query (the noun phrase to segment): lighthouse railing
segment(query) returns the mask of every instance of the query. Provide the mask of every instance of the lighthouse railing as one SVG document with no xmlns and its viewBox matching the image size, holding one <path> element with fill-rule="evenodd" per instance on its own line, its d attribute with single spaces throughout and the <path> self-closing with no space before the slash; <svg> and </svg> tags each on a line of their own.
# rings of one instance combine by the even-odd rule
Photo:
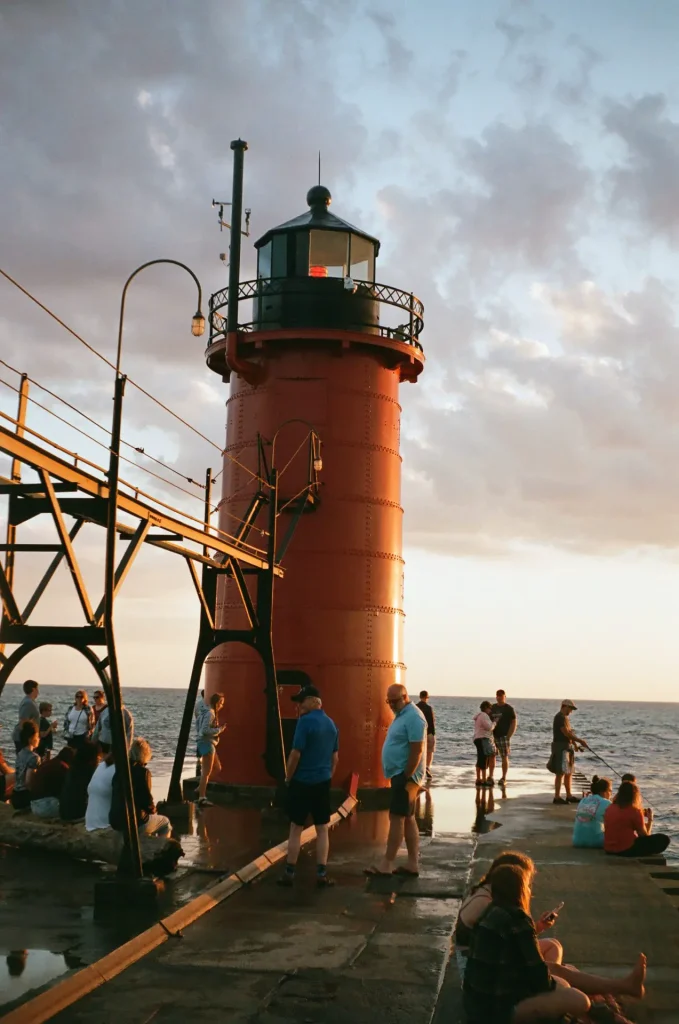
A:
<svg viewBox="0 0 679 1024">
<path fill-rule="evenodd" d="M 414 294 L 389 285 L 366 281 L 352 280 L 352 284 L 357 294 L 405 312 L 409 318 L 405 323 L 395 326 L 389 326 L 372 323 L 364 324 L 366 331 L 411 345 L 422 352 L 422 347 L 418 339 L 424 327 L 424 305 Z M 239 303 L 282 294 L 295 295 L 295 281 L 299 281 L 299 295 L 308 295 L 310 279 L 306 277 L 301 278 L 279 277 L 281 278 L 259 279 L 243 282 L 239 285 L 238 296 Z M 227 325 L 228 287 L 213 294 L 210 300 L 210 343 L 227 332 Z M 239 317 L 238 332 L 249 332 L 266 327 L 262 320 L 247 319 Z M 336 282 L 338 290 L 345 287 L 345 280 L 337 277 Z M 326 286 L 330 279 L 321 279 Z"/>
</svg>

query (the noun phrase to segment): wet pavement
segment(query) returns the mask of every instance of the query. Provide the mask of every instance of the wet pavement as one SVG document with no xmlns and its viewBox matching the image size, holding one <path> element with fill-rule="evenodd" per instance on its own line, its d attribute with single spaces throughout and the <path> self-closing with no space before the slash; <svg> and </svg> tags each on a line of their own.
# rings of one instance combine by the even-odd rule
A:
<svg viewBox="0 0 679 1024">
<path fill-rule="evenodd" d="M 0 1006 L 15 1005 L 64 974 L 92 963 L 150 925 L 157 918 L 186 903 L 220 877 L 229 874 L 287 836 L 287 823 L 278 811 L 216 805 L 197 814 L 193 806 L 188 830 L 179 836 L 185 853 L 175 874 L 166 881 L 154 918 L 123 916 L 115 921 L 94 920 L 94 881 L 106 876 L 107 868 L 0 848 Z M 390 922 L 422 918 L 430 935 L 435 920 L 450 930 L 471 852 L 473 834 L 485 835 L 496 825 L 486 816 L 514 796 L 544 788 L 544 772 L 518 772 L 505 797 L 499 791 L 475 791 L 472 771 L 441 767 L 431 787 L 420 795 L 417 818 L 425 849 L 426 871 L 417 883 L 399 884 L 398 913 L 388 915 Z M 368 911 L 357 909 L 366 894 L 391 908 L 392 886 L 381 893 L 379 880 L 366 885 L 360 869 L 385 841 L 388 824 L 387 811 L 359 812 L 332 833 L 331 863 L 342 886 L 357 899 L 353 909 L 336 910 L 341 919 Z M 293 908 L 279 905 L 279 894 L 268 881 L 254 887 L 259 915 L 283 913 L 265 946 L 280 946 L 283 927 Z M 225 927 L 241 929 L 240 918 L 233 915 L 238 895 L 206 917 L 205 922 L 223 914 Z M 316 892 L 302 889 L 294 895 L 294 906 L 302 915 L 315 906 Z M 236 965 L 239 957 L 255 957 L 255 947 L 233 948 L 228 955 Z M 360 941 L 345 937 L 342 954 L 336 950 L 335 957 L 349 957 Z M 324 949 L 333 933 L 339 946 L 339 933 L 320 930 L 314 942 Z M 278 958 L 281 971 L 298 970 L 291 962 Z M 377 934 L 371 942 L 371 957 L 382 941 Z M 163 779 L 153 779 L 157 794 L 162 792 Z M 336 896 L 323 893 L 326 909 Z M 415 897 L 407 913 L 402 899 Z M 270 962 L 271 950 L 261 955 Z M 303 948 L 312 943 L 308 934 Z"/>
</svg>

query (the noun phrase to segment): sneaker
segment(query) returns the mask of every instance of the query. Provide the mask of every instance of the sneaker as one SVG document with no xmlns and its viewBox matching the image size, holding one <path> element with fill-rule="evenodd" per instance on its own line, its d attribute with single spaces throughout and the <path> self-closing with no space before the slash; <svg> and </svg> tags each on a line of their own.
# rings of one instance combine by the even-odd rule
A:
<svg viewBox="0 0 679 1024">
<path fill-rule="evenodd" d="M 205 797 L 199 798 L 197 802 L 197 806 L 201 808 L 214 806 L 213 802 Z"/>
<path fill-rule="evenodd" d="M 321 889 L 333 887 L 335 885 L 335 881 L 326 874 L 317 876 L 317 880 L 316 882 L 317 888 Z"/>
<path fill-rule="evenodd" d="M 495 785 L 495 781 L 493 777 L 491 777 L 487 779 L 487 785 L 492 787 L 493 786 Z"/>
<path fill-rule="evenodd" d="M 563 805 L 567 805 L 567 800 L 564 799 L 560 797 L 555 797 L 553 800 L 553 804 Z"/>
<path fill-rule="evenodd" d="M 480 780 L 476 780 L 476 784 L 475 782 L 476 787 L 481 787 L 485 785 L 485 783 Z"/>
<path fill-rule="evenodd" d="M 566 801 L 568 803 L 573 803 L 577 804 L 579 803 L 581 798 L 580 798 L 576 796 L 569 796 Z"/>
</svg>

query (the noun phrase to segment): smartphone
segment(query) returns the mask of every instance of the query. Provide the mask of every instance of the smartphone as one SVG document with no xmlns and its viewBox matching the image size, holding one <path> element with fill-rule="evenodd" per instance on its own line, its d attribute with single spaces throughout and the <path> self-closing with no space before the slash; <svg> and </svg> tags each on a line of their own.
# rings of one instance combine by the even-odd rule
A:
<svg viewBox="0 0 679 1024">
<path fill-rule="evenodd" d="M 558 914 L 563 908 L 565 904 L 564 902 L 560 902 L 549 914 L 548 917 L 550 919 L 555 918 Z"/>
</svg>

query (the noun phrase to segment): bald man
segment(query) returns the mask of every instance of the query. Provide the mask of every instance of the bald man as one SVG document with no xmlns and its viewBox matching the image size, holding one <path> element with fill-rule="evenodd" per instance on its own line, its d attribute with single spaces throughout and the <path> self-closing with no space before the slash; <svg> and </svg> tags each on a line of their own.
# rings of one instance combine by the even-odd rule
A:
<svg viewBox="0 0 679 1024">
<path fill-rule="evenodd" d="M 388 688 L 386 700 L 394 716 L 386 736 L 382 751 L 382 763 L 384 775 L 390 782 L 391 791 L 390 804 L 390 827 L 385 853 L 377 866 L 366 868 L 366 875 L 390 876 L 394 873 L 415 876 L 419 875 L 419 834 L 415 816 L 416 799 L 423 780 L 425 768 L 425 747 L 427 723 L 423 714 L 410 700 L 405 687 L 400 684 L 393 684 Z M 405 837 L 408 856 L 406 865 L 395 869 L 393 865 Z"/>
</svg>

